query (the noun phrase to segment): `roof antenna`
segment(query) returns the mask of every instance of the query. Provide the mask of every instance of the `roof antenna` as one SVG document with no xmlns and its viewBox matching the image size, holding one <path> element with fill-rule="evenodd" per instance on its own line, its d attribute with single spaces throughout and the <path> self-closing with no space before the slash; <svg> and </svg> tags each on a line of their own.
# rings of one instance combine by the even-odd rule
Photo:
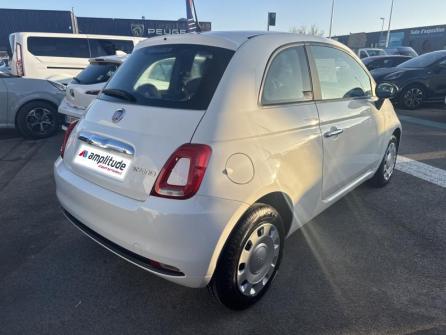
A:
<svg viewBox="0 0 446 335">
<path fill-rule="evenodd" d="M 198 20 L 194 0 L 186 0 L 187 20 L 187 32 L 201 32 L 201 28 Z M 192 14 L 192 7 L 193 9 L 193 13 L 195 14 Z"/>
</svg>

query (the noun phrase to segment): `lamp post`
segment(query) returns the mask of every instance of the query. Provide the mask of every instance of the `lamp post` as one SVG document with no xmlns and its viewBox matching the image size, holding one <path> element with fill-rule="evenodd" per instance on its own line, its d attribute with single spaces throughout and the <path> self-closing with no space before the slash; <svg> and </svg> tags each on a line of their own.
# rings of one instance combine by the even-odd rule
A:
<svg viewBox="0 0 446 335">
<path fill-rule="evenodd" d="M 391 23 L 392 19 L 393 10 L 394 4 L 394 0 L 392 0 L 391 2 L 390 17 L 389 15 L 388 29 L 387 34 L 386 43 L 385 47 L 387 48 L 389 46 L 390 38 Z"/>
<path fill-rule="evenodd" d="M 329 37 L 330 39 L 332 36 L 332 30 L 333 26 L 334 12 L 335 4 L 335 0 L 332 0 L 331 16 L 330 20 Z"/>
</svg>

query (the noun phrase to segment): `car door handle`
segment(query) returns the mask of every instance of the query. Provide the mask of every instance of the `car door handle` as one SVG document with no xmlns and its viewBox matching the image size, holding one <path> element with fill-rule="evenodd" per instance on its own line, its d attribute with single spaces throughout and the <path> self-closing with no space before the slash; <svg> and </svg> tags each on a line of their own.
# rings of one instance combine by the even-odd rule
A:
<svg viewBox="0 0 446 335">
<path fill-rule="evenodd" d="M 336 127 L 332 127 L 328 132 L 324 133 L 324 137 L 328 138 L 336 136 L 341 134 L 345 131 L 344 130 Z"/>
</svg>

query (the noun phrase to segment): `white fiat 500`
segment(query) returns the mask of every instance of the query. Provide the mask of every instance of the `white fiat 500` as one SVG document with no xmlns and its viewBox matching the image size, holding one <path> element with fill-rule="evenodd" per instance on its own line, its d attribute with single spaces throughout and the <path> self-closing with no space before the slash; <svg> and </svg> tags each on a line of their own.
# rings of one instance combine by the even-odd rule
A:
<svg viewBox="0 0 446 335">
<path fill-rule="evenodd" d="M 401 134 L 401 126 L 389 99 L 397 88 L 386 83 L 377 87 L 366 69 L 352 51 L 333 40 L 285 33 L 213 32 L 153 38 L 142 42 L 116 73 L 82 119 L 68 128 L 55 169 L 58 199 L 68 219 L 88 236 L 109 250 L 138 266 L 175 283 L 196 288 L 209 286 L 222 303 L 233 309 L 243 309 L 258 301 L 268 289 L 279 267 L 286 237 L 366 180 L 377 186 L 387 185 L 393 173 Z"/>
</svg>

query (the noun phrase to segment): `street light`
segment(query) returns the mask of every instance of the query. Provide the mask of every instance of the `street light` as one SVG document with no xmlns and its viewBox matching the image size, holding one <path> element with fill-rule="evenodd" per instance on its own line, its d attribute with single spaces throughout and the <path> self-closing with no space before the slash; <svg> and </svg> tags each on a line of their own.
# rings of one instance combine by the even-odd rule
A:
<svg viewBox="0 0 446 335">
<path fill-rule="evenodd" d="M 332 0 L 331 16 L 330 23 L 329 34 L 329 38 L 333 37 L 332 36 L 333 21 L 334 17 L 335 0 Z"/>
<path fill-rule="evenodd" d="M 392 0 L 391 2 L 390 17 L 389 15 L 388 29 L 386 41 L 386 49 L 389 45 L 390 39 L 390 37 L 391 24 L 393 11 L 394 4 L 394 0 Z"/>
</svg>

